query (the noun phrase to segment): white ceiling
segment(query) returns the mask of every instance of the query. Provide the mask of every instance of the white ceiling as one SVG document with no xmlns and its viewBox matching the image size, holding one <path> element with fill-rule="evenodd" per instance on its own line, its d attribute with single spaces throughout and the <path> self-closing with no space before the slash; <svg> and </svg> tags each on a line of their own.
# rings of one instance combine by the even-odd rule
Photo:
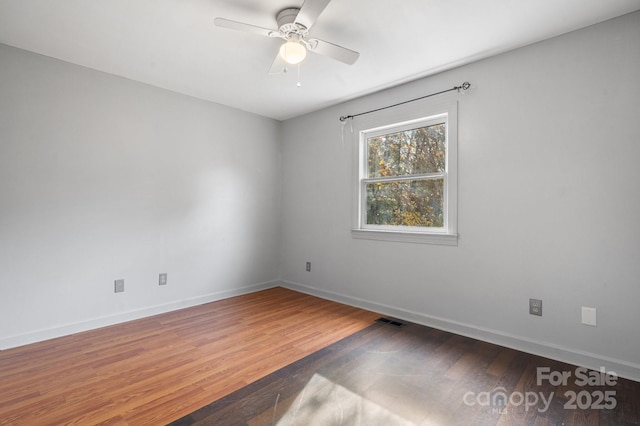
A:
<svg viewBox="0 0 640 426">
<path fill-rule="evenodd" d="M 332 0 L 310 31 L 312 36 L 361 52 L 358 61 L 351 66 L 311 53 L 300 67 L 301 88 L 296 86 L 298 72 L 295 68 L 285 75 L 267 75 L 281 40 L 216 27 L 213 23 L 215 16 L 276 29 L 275 16 L 282 8 L 302 6 L 302 0 L 0 0 L 0 42 L 91 68 L 276 119 L 283 120 L 450 68 L 577 29 L 640 9 L 639 0 Z"/>
</svg>

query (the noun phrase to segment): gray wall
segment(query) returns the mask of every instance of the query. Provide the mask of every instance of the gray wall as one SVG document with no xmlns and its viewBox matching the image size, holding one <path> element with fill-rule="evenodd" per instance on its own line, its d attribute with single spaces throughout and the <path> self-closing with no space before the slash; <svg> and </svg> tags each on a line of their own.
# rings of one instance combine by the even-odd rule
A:
<svg viewBox="0 0 640 426">
<path fill-rule="evenodd" d="M 640 82 L 640 12 L 626 16 L 335 107 L 287 121 L 283 126 L 283 200 L 282 279 L 290 287 L 473 336 L 592 367 L 604 366 L 626 376 L 640 379 L 640 222 Z M 353 140 L 348 123 L 343 144 L 338 117 L 392 104 L 457 85 L 468 79 L 473 87 L 465 94 L 442 95 L 437 101 L 457 99 L 459 103 L 458 219 L 459 241 L 457 247 L 358 240 L 350 238 L 353 186 Z M 581 325 L 581 306 L 597 307 L 598 327 Z M 538 317 L 528 315 L 528 298 L 542 298 L 545 315 Z M 312 261 L 312 272 L 305 272 L 306 261 Z"/>
<path fill-rule="evenodd" d="M 280 177 L 278 144 L 279 122 L 173 93 L 6 46 L 0 44 L 0 316 L 0 348 L 7 347 L 225 297 L 272 285 L 278 276 L 279 200 Z M 125 279 L 125 293 L 114 294 L 113 280 Z M 158 273 L 168 272 L 168 286 L 158 286 Z"/>
</svg>

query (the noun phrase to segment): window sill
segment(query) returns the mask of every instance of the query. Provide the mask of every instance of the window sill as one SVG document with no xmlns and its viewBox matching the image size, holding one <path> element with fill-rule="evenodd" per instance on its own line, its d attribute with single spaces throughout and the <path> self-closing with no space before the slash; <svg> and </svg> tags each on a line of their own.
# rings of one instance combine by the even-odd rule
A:
<svg viewBox="0 0 640 426">
<path fill-rule="evenodd" d="M 383 241 L 399 242 L 440 245 L 457 246 L 458 238 L 458 234 L 448 234 L 422 233 L 410 232 L 388 231 L 375 230 L 353 229 L 351 231 L 352 238 L 359 239 L 363 239 Z"/>
</svg>

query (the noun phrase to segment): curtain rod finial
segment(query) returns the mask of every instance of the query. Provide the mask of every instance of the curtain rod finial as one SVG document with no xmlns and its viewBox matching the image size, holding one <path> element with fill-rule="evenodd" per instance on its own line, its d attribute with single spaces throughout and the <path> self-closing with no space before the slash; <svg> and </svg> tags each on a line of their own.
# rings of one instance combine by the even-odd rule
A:
<svg viewBox="0 0 640 426">
<path fill-rule="evenodd" d="M 457 90 L 458 93 L 463 93 L 470 88 L 471 84 L 467 81 L 466 81 L 459 86 L 455 86 L 452 90 Z"/>
</svg>

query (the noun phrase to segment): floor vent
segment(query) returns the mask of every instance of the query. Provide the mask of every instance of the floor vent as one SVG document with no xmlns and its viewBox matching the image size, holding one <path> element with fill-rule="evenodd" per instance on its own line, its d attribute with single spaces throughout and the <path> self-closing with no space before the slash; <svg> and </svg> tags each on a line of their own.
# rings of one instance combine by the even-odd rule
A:
<svg viewBox="0 0 640 426">
<path fill-rule="evenodd" d="M 382 318 L 377 319 L 376 322 L 378 322 L 391 325 L 397 327 L 402 327 L 406 324 L 401 322 L 382 317 Z"/>
</svg>

